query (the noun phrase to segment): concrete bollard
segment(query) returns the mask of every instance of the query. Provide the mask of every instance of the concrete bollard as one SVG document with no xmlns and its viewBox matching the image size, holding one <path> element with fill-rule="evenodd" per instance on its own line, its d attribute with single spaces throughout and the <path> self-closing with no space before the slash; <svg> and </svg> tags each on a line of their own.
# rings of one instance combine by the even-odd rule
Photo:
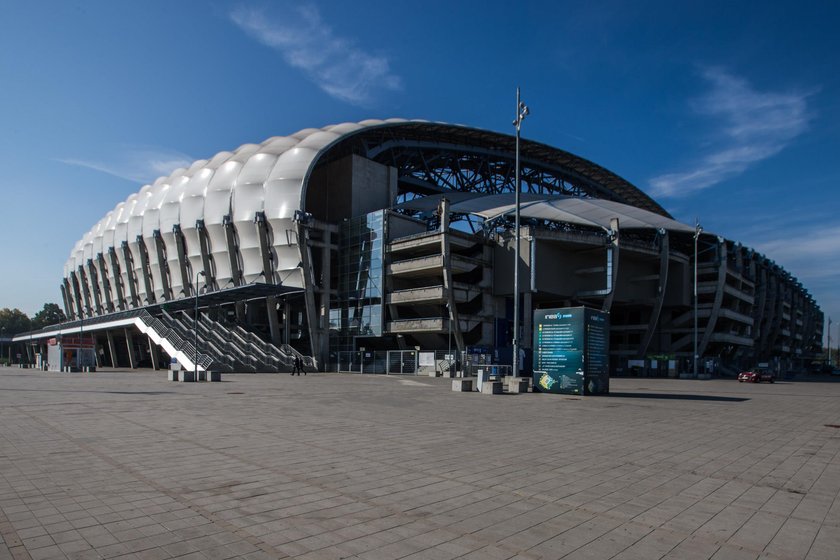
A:
<svg viewBox="0 0 840 560">
<path fill-rule="evenodd" d="M 481 393 L 489 395 L 503 394 L 503 385 L 501 381 L 484 381 L 482 384 Z"/>
<path fill-rule="evenodd" d="M 471 377 L 467 377 L 463 378 L 458 378 L 452 379 L 452 391 L 459 392 L 470 392 L 474 391 L 474 386 L 475 378 Z"/>
<path fill-rule="evenodd" d="M 513 377 L 509 376 L 505 378 L 506 387 L 508 392 L 517 394 L 522 393 L 527 393 L 529 388 L 529 382 L 528 378 L 520 377 Z"/>
</svg>

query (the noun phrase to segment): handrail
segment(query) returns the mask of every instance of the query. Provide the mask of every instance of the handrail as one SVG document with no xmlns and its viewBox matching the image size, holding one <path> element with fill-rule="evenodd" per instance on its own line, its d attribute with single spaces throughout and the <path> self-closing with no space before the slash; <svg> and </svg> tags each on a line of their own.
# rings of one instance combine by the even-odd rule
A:
<svg viewBox="0 0 840 560">
<path fill-rule="evenodd" d="M 292 358 L 277 351 L 276 347 L 267 343 L 249 331 L 234 323 L 222 323 L 214 320 L 204 315 L 201 320 L 205 320 L 216 328 L 224 329 L 232 335 L 237 337 L 241 342 L 249 347 L 260 351 L 265 357 L 276 365 L 277 364 L 288 366 L 292 365 Z"/>
<path fill-rule="evenodd" d="M 205 354 L 199 354 L 196 349 L 195 346 L 177 334 L 173 328 L 167 325 L 157 318 L 151 315 L 147 310 L 143 309 L 136 316 L 148 327 L 153 329 L 159 337 L 168 341 L 177 351 L 181 352 L 190 357 L 197 362 L 199 366 L 206 370 L 214 361 L 212 357 Z"/>
</svg>

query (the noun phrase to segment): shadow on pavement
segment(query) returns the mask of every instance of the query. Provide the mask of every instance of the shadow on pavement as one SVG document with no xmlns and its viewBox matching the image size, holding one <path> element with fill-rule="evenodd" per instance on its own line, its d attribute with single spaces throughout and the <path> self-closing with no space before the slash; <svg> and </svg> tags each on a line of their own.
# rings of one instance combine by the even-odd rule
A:
<svg viewBox="0 0 840 560">
<path fill-rule="evenodd" d="M 685 394 L 669 393 L 640 393 L 618 392 L 611 392 L 605 397 L 614 398 L 644 398 L 653 399 L 676 400 L 711 401 L 724 402 L 743 402 L 751 399 L 744 397 L 728 397 L 712 395 Z"/>
</svg>

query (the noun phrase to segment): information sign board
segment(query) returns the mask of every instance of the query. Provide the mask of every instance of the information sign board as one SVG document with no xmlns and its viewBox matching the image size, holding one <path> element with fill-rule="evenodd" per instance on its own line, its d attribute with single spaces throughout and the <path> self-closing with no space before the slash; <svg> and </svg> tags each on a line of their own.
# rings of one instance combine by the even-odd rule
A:
<svg viewBox="0 0 840 560">
<path fill-rule="evenodd" d="M 534 315 L 534 386 L 537 391 L 567 394 L 604 394 L 609 392 L 609 314 L 596 310 L 582 307 L 535 310 Z"/>
</svg>

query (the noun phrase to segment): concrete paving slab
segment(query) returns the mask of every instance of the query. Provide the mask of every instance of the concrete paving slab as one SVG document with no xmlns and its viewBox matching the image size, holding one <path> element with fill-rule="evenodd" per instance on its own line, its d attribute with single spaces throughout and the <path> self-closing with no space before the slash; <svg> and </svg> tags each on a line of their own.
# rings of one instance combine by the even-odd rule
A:
<svg viewBox="0 0 840 560">
<path fill-rule="evenodd" d="M 230 558 L 523 558 L 787 558 L 834 559 L 840 543 L 840 430 L 839 383 L 781 383 L 755 386 L 720 380 L 613 379 L 611 397 L 574 398 L 536 393 L 485 399 L 478 394 L 451 392 L 451 379 L 322 374 L 291 378 L 283 375 L 227 375 L 221 383 L 168 384 L 165 373 L 127 370 L 65 375 L 0 367 L 0 558 L 115 558 L 157 560 L 174 557 L 226 560 Z"/>
</svg>

